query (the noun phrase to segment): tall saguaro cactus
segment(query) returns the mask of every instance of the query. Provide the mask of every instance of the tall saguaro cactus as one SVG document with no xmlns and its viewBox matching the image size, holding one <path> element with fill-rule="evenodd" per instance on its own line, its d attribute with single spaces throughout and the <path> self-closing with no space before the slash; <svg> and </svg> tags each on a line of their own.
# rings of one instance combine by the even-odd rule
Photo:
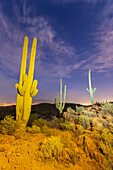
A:
<svg viewBox="0 0 113 170">
<path fill-rule="evenodd" d="M 33 81 L 34 67 L 35 63 L 36 47 L 37 43 L 37 39 L 35 37 L 33 40 L 31 52 L 29 68 L 28 75 L 26 73 L 26 67 L 27 53 L 28 41 L 28 37 L 25 37 L 24 41 L 23 50 L 21 65 L 20 76 L 19 84 L 16 84 L 15 86 L 18 92 L 17 94 L 16 107 L 16 120 L 21 120 L 25 121 L 25 125 L 28 122 L 31 110 L 32 101 L 32 97 L 33 97 L 37 94 L 38 90 L 36 89 L 38 81 L 36 80 Z"/>
<path fill-rule="evenodd" d="M 63 106 L 62 103 L 62 79 L 60 79 L 60 97 L 58 92 L 56 98 L 55 96 L 55 101 L 56 107 L 59 111 L 60 113 L 60 117 L 65 106 L 66 92 L 66 86 L 65 84 L 64 95 Z"/>
<path fill-rule="evenodd" d="M 94 103 L 93 94 L 96 90 L 96 88 L 92 89 L 91 84 L 91 70 L 89 68 L 89 90 L 87 87 L 86 89 L 89 93 L 90 91 L 90 96 L 92 104 L 93 106 Z"/>
</svg>

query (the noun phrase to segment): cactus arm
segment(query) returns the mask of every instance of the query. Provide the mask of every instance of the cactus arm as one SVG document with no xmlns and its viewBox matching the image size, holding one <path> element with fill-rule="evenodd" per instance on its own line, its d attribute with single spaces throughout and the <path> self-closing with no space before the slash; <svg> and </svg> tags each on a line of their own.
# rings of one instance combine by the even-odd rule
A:
<svg viewBox="0 0 113 170">
<path fill-rule="evenodd" d="M 38 89 L 34 89 L 32 93 L 30 93 L 30 96 L 33 97 L 38 93 Z"/>
<path fill-rule="evenodd" d="M 60 107 L 59 98 L 59 94 L 58 92 L 56 98 L 55 96 L 55 100 L 56 108 L 59 109 Z"/>
<path fill-rule="evenodd" d="M 89 92 L 91 91 L 87 88 L 85 89 Z"/>
<path fill-rule="evenodd" d="M 28 37 L 25 37 L 24 40 L 23 48 L 22 59 L 21 64 L 20 77 L 19 84 L 16 84 L 15 86 L 18 91 L 17 95 L 16 106 L 16 120 L 21 119 L 22 119 L 23 109 L 23 92 L 22 87 L 21 89 L 22 85 L 23 81 L 22 82 L 23 78 L 23 74 L 24 75 L 26 71 L 26 67 L 27 53 L 28 41 Z M 19 91 L 20 88 L 20 93 Z M 19 87 L 20 85 L 21 87 Z"/>
<path fill-rule="evenodd" d="M 29 67 L 28 78 L 29 84 L 28 89 L 30 89 L 32 84 L 34 72 L 34 67 L 35 59 L 36 51 L 37 39 L 35 38 L 34 37 L 31 51 L 30 62 Z"/>
<path fill-rule="evenodd" d="M 90 96 L 92 104 L 93 106 L 94 102 L 93 94 L 96 90 L 96 88 L 92 89 L 91 84 L 91 70 L 89 68 L 89 91 L 88 88 L 86 89 L 89 93 L 90 91 Z"/>
<path fill-rule="evenodd" d="M 89 84 L 90 96 L 92 104 L 93 106 L 94 102 L 93 95 L 91 84 L 91 70 L 89 70 Z"/>
<path fill-rule="evenodd" d="M 60 79 L 60 98 L 58 93 L 57 96 L 56 95 L 55 100 L 56 108 L 59 110 L 60 114 L 60 116 L 65 106 L 66 90 L 66 86 L 65 84 L 64 94 L 63 107 L 62 104 L 62 79 Z"/>
<path fill-rule="evenodd" d="M 22 96 L 24 96 L 24 94 L 28 84 L 27 79 L 27 75 L 25 73 L 23 77 L 22 85 L 16 84 L 15 85 L 16 90 L 17 89 L 19 94 Z"/>
<path fill-rule="evenodd" d="M 64 109 L 65 105 L 66 93 L 66 86 L 65 84 L 64 94 L 63 107 L 62 111 Z"/>
<path fill-rule="evenodd" d="M 33 97 L 38 93 L 38 89 L 36 89 L 38 82 L 37 80 L 34 80 L 32 84 L 30 92 L 30 96 Z"/>
<path fill-rule="evenodd" d="M 35 60 L 36 50 L 37 40 L 35 37 L 33 40 L 31 52 L 30 61 L 28 75 L 28 86 L 25 92 L 24 101 L 24 110 L 23 119 L 26 123 L 28 122 L 31 110 L 32 100 L 32 96 L 35 96 L 38 91 L 37 89 L 34 89 L 31 94 L 30 91 L 34 88 L 31 86 L 36 86 L 37 84 L 35 79 L 34 84 L 33 81 L 34 68 Z"/>
<path fill-rule="evenodd" d="M 27 52 L 28 41 L 28 37 L 25 37 L 24 41 L 22 57 L 21 66 L 20 75 L 20 79 L 19 84 L 16 84 L 15 86 L 18 92 L 17 94 L 16 111 L 16 120 L 20 119 L 25 121 L 25 125 L 26 125 L 29 119 L 30 114 L 31 110 L 32 98 L 33 97 L 37 94 L 38 90 L 36 88 L 37 84 L 37 80 L 35 80 L 33 81 L 34 68 L 35 60 L 36 50 L 37 40 L 35 37 L 32 44 L 32 46 L 30 60 L 28 76 L 25 74 L 26 70 L 26 66 Z"/>
<path fill-rule="evenodd" d="M 96 88 L 94 88 L 93 91 L 93 93 L 96 92 Z"/>
<path fill-rule="evenodd" d="M 38 82 L 37 80 L 34 80 L 31 87 L 30 93 L 34 93 L 32 92 L 36 89 Z"/>
<path fill-rule="evenodd" d="M 92 88 L 91 85 L 91 70 L 89 68 L 89 86 L 90 92 Z"/>
<path fill-rule="evenodd" d="M 22 59 L 21 66 L 20 75 L 20 79 L 19 84 L 22 85 L 23 74 L 24 75 L 26 71 L 26 65 L 27 55 L 28 41 L 28 37 L 25 37 L 24 40 L 23 50 Z"/>
<path fill-rule="evenodd" d="M 62 79 L 60 79 L 60 113 L 62 113 Z"/>
</svg>

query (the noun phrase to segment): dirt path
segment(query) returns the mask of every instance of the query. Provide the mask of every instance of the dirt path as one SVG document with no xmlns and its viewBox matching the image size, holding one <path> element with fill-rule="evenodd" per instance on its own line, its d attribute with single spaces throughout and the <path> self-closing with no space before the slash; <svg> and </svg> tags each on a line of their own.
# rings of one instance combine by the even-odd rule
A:
<svg viewBox="0 0 113 170">
<path fill-rule="evenodd" d="M 16 132 L 16 137 L 11 135 L 4 135 L 0 134 L 0 170 L 42 170 L 98 170 L 96 169 L 101 170 L 103 169 L 100 169 L 97 163 L 94 159 L 92 160 L 88 158 L 84 155 L 82 155 L 82 158 L 76 165 L 70 164 L 69 167 L 64 167 L 66 166 L 62 164 L 58 164 L 57 162 L 43 162 L 40 160 L 39 162 L 36 158 L 36 149 L 38 149 L 40 144 L 46 136 L 44 136 L 46 135 L 41 133 L 32 135 L 28 133 L 22 134 L 24 135 L 19 139 L 16 139 L 18 135 L 18 138 L 19 138 L 19 132 Z"/>
</svg>

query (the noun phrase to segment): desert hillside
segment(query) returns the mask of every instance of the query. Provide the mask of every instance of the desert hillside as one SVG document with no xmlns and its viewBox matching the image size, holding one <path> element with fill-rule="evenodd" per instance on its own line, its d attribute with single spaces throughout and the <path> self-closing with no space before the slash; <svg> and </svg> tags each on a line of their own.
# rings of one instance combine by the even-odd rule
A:
<svg viewBox="0 0 113 170">
<path fill-rule="evenodd" d="M 15 121 L 15 106 L 5 107 L 0 107 L 0 114 L 1 118 L 0 125 L 0 169 L 9 170 L 25 170 L 23 169 L 30 170 L 68 170 L 72 169 L 73 170 L 112 170 L 113 168 L 113 109 L 113 105 L 107 102 L 101 105 L 97 104 L 88 107 L 78 106 L 74 104 L 67 104 L 63 113 L 60 118 L 59 113 L 54 104 L 44 104 L 34 105 L 32 108 L 32 113 L 30 117 L 29 121 L 26 127 L 22 127 L 22 121 Z"/>
</svg>

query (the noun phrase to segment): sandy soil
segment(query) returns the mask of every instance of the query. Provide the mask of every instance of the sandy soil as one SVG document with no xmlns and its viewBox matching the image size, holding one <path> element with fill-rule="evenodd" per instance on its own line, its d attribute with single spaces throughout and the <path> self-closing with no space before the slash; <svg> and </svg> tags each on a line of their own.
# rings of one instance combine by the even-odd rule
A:
<svg viewBox="0 0 113 170">
<path fill-rule="evenodd" d="M 37 160 L 36 155 L 36 151 L 39 147 L 40 144 L 46 136 L 46 135 L 42 133 L 36 134 L 31 134 L 27 133 L 19 134 L 19 131 L 18 131 L 13 135 L 15 136 L 9 135 L 4 135 L 0 134 L 0 170 L 43 170 L 102 170 L 94 159 L 90 159 L 80 150 L 81 159 L 78 161 L 76 165 L 70 164 L 69 164 L 67 168 L 66 165 L 60 164 L 54 161 L 48 162 L 50 161 L 42 162 L 41 160 Z"/>
</svg>

